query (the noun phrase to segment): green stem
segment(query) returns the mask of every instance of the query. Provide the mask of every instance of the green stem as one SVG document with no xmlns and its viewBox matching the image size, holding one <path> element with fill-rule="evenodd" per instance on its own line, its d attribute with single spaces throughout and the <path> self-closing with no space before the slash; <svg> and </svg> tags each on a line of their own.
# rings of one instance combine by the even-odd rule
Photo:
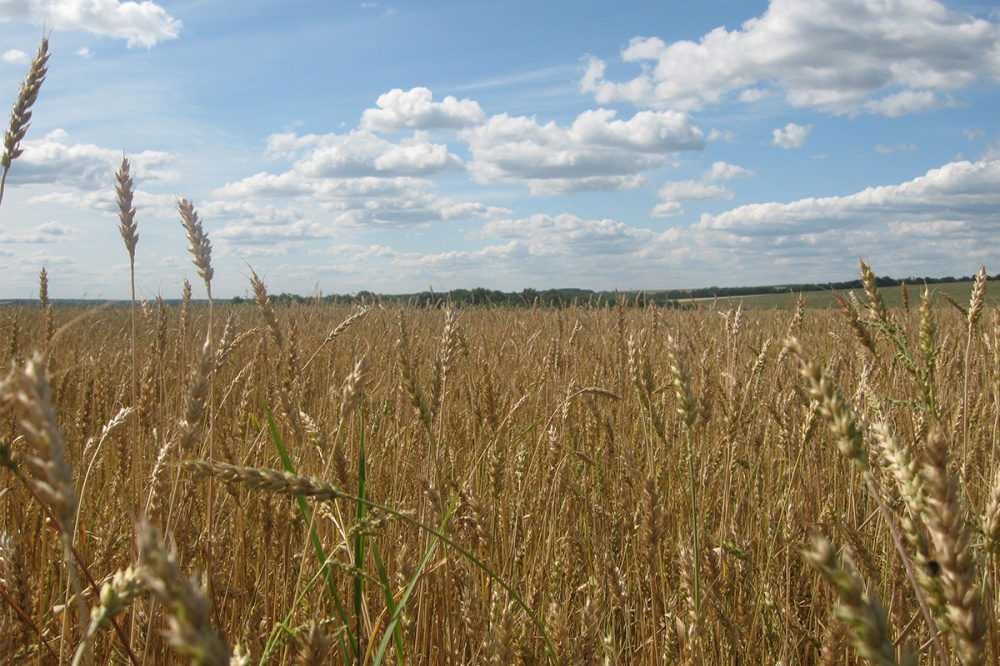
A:
<svg viewBox="0 0 1000 666">
<path fill-rule="evenodd" d="M 296 473 L 290 457 L 278 430 L 271 411 L 266 404 L 264 406 L 270 430 L 284 468 L 290 473 Z M 333 610 L 345 628 L 349 627 L 349 619 L 336 588 L 336 584 L 328 567 L 325 567 L 326 579 L 334 604 Z M 314 527 L 310 527 L 310 538 L 320 564 L 324 566 L 327 560 L 322 544 Z M 311 525 L 311 513 L 305 498 L 299 495 L 297 501 L 300 511 L 307 525 Z M 350 654 L 354 659 L 358 659 L 360 653 L 356 638 L 348 629 Z M 342 636 L 341 632 L 337 632 L 339 645 L 346 661 L 350 661 Z"/>
<path fill-rule="evenodd" d="M 359 570 L 364 570 L 365 550 L 365 543 L 364 530 L 359 528 L 367 513 L 367 508 L 363 502 L 356 505 L 356 519 L 359 527 L 354 546 L 354 566 Z M 361 411 L 361 425 L 359 451 L 358 488 L 358 498 L 367 499 L 366 462 L 366 448 L 364 428 L 363 404 L 358 407 Z M 362 623 L 362 609 L 364 578 L 359 575 L 354 577 L 354 607 L 356 627 L 355 639 L 360 646 Z"/>
</svg>

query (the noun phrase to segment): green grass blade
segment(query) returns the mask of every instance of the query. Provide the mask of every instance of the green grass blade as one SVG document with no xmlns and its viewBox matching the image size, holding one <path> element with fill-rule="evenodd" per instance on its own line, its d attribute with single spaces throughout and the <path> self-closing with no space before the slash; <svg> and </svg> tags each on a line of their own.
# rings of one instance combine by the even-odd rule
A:
<svg viewBox="0 0 1000 666">
<path fill-rule="evenodd" d="M 395 610 L 392 615 L 378 650 L 373 666 L 380 666 L 383 657 L 389 641 L 398 626 L 399 617 L 439 541 L 440 536 L 435 535 L 421 560 Z M 457 503 L 457 495 L 452 501 L 439 529 L 439 532 L 443 532 Z"/>
<path fill-rule="evenodd" d="M 396 614 L 396 605 L 393 597 L 392 590 L 377 544 L 373 537 L 369 537 L 370 545 L 376 568 L 383 591 L 387 608 L 391 617 Z M 397 666 L 403 666 L 404 662 L 404 647 L 402 641 L 402 633 L 401 628 L 397 622 L 393 629 L 393 636 L 396 644 L 397 660 Z"/>
<path fill-rule="evenodd" d="M 311 512 L 305 498 L 301 496 L 296 496 L 297 502 L 301 513 L 306 523 L 310 528 L 310 537 L 319 562 L 326 574 L 327 585 L 335 604 L 332 609 L 346 630 L 349 639 L 350 653 L 353 661 L 359 658 L 359 647 L 357 637 L 351 633 L 348 618 L 336 588 L 336 584 L 330 570 L 326 565 L 327 558 L 320 540 L 311 522 Z M 295 474 L 295 469 L 276 424 L 272 412 L 265 403 L 264 407 L 272 437 L 286 471 Z M 341 650 L 346 659 L 348 655 L 340 632 L 337 632 Z"/>
<path fill-rule="evenodd" d="M 364 428 L 364 418 L 363 405 L 360 405 L 361 420 L 358 471 L 358 498 L 367 499 L 366 463 L 366 448 Z M 360 645 L 362 630 L 362 606 L 364 590 L 364 580 L 362 576 L 354 576 L 354 608 L 356 627 L 356 638 Z M 365 552 L 365 541 L 364 530 L 359 529 L 354 538 L 354 559 L 355 567 L 360 570 L 364 570 Z M 362 501 L 356 504 L 356 519 L 359 526 L 367 514 L 367 507 Z"/>
</svg>

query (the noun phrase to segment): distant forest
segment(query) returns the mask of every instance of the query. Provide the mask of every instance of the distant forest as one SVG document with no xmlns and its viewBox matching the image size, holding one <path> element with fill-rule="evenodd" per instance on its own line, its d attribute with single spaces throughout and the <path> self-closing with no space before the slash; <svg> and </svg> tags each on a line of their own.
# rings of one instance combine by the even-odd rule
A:
<svg viewBox="0 0 1000 666">
<path fill-rule="evenodd" d="M 456 289 L 445 292 L 426 291 L 410 294 L 377 294 L 366 290 L 350 295 L 335 294 L 306 296 L 285 293 L 271 296 L 272 301 L 279 303 L 313 303 L 319 301 L 326 303 L 404 303 L 419 306 L 434 306 L 445 303 L 502 307 L 563 306 L 622 301 L 627 305 L 671 307 L 685 307 L 686 303 L 694 299 L 739 297 L 746 296 L 824 291 L 841 291 L 863 288 L 861 279 L 841 282 L 792 284 L 771 286 L 739 287 L 712 287 L 693 289 L 616 292 L 568 288 L 540 290 L 528 288 L 518 292 L 507 292 L 479 287 L 472 289 Z M 877 277 L 878 287 L 893 287 L 905 283 L 909 285 L 937 284 L 973 281 L 973 276 L 968 277 L 914 278 L 897 279 L 888 277 Z M 252 299 L 236 296 L 231 301 L 236 304 L 253 301 Z M 1000 272 L 989 280 L 1000 280 Z"/>
</svg>

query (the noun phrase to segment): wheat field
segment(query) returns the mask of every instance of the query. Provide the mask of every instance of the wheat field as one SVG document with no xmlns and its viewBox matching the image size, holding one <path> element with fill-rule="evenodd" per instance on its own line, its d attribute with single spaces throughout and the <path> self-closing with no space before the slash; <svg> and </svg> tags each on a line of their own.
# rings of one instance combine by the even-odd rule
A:
<svg viewBox="0 0 1000 666">
<path fill-rule="evenodd" d="M 129 308 L 70 308 L 11 306 L 4 309 L 1 531 L 4 652 L 7 662 L 169 663 L 182 653 L 198 663 L 580 663 L 853 663 L 859 654 L 880 663 L 997 663 L 995 579 L 1000 551 L 1000 481 L 997 444 L 1000 425 L 1000 308 L 942 307 L 928 295 L 919 307 L 896 310 L 845 300 L 844 310 L 742 311 L 636 309 L 615 305 L 545 309 L 273 306 L 255 275 L 257 307 L 213 305 L 189 297 L 179 306 L 140 302 L 133 330 Z"/>
<path fill-rule="evenodd" d="M 0 307 L 0 664 L 535 664 L 1000 664 L 997 587 L 1000 559 L 1000 308 L 988 300 L 986 268 L 980 268 L 967 302 L 901 290 L 902 307 L 889 309 L 870 266 L 861 261 L 864 296 L 838 296 L 838 309 L 742 310 L 741 305 L 680 309 L 626 307 L 623 300 L 560 308 L 274 304 L 262 279 L 250 271 L 256 306 L 215 303 L 211 243 L 193 204 L 183 199 L 176 206 L 199 279 L 176 305 L 136 298 L 134 274 L 138 230 L 129 159 L 116 174 L 120 233 L 132 268 L 130 305 L 55 306 L 42 267 L 38 303 Z M 43 41 L 5 132 L 0 198 L 45 73 L 47 43 Z"/>
</svg>

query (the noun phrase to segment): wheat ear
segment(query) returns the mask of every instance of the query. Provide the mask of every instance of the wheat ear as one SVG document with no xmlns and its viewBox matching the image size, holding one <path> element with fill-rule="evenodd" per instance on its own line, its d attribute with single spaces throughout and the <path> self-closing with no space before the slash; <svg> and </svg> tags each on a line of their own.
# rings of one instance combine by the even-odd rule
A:
<svg viewBox="0 0 1000 666">
<path fill-rule="evenodd" d="M 882 666 L 897 666 L 895 649 L 890 633 L 886 611 L 876 598 L 866 593 L 856 570 L 848 564 L 842 567 L 829 541 L 815 534 L 812 538 L 812 549 L 803 553 L 804 558 L 835 586 L 840 602 L 835 608 L 835 614 L 852 629 L 852 642 L 861 658 Z"/>
<path fill-rule="evenodd" d="M 152 526 L 145 522 L 136 526 L 135 530 L 139 558 L 138 581 L 172 611 L 168 619 L 168 629 L 165 635 L 168 645 L 177 653 L 189 657 L 201 666 L 230 666 L 230 652 L 225 640 L 209 626 L 209 602 L 203 590 L 191 580 L 184 576 L 172 554 L 168 553 Z"/>
<path fill-rule="evenodd" d="M 116 188 L 119 210 L 119 230 L 129 255 L 130 263 L 130 280 L 131 292 L 130 315 L 131 330 L 130 337 L 131 371 L 131 404 L 133 408 L 138 407 L 138 396 L 136 338 L 136 301 L 135 278 L 135 252 L 138 239 L 137 226 L 135 219 L 136 210 L 133 205 L 134 193 L 134 183 L 130 173 L 130 160 L 124 155 L 120 168 L 116 173 Z M 138 456 L 131 455 L 131 471 L 132 499 L 138 498 Z M 131 438 L 134 447 L 138 441 L 138 422 L 134 419 L 131 428 Z"/>
<path fill-rule="evenodd" d="M 987 626 L 981 607 L 979 590 L 976 584 L 975 560 L 969 544 L 969 535 L 960 501 L 960 492 L 948 471 L 949 454 L 947 440 L 936 426 L 928 435 L 927 447 L 928 461 L 923 470 L 927 488 L 926 514 L 929 531 L 941 571 L 940 578 L 947 605 L 947 613 L 958 654 L 964 666 L 978 666 L 984 662 L 984 638 Z"/>
<path fill-rule="evenodd" d="M 20 156 L 23 152 L 20 143 L 26 133 L 32 115 L 31 108 L 37 99 L 38 93 L 47 73 L 46 65 L 49 57 L 48 46 L 48 37 L 42 39 L 36 56 L 32 61 L 27 77 L 20 87 L 17 99 L 12 110 L 8 130 L 3 134 L 4 151 L 0 160 L 3 170 L 0 179 L 0 203 L 2 201 L 5 184 L 9 169 L 13 160 Z"/>
</svg>

